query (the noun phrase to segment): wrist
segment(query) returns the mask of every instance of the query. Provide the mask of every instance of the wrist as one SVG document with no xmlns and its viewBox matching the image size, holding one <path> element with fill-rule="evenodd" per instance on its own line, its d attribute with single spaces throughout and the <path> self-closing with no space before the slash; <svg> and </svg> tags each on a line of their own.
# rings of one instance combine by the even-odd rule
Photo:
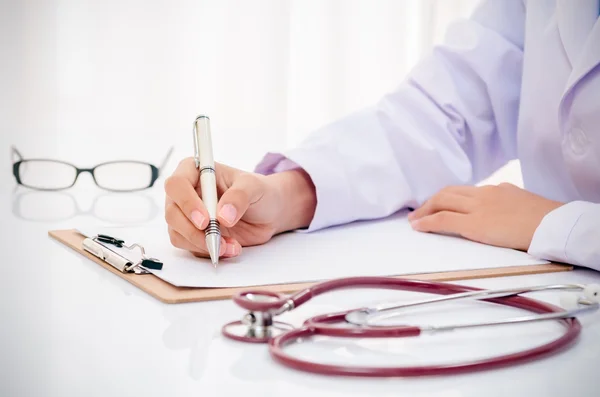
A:
<svg viewBox="0 0 600 397">
<path fill-rule="evenodd" d="M 282 233 L 288 231 L 308 227 L 313 219 L 317 203 L 315 187 L 309 175 L 302 168 L 268 175 L 267 178 L 274 188 L 278 195 L 278 199 L 281 204 L 280 208 L 280 212 L 276 226 L 276 234 Z"/>
</svg>

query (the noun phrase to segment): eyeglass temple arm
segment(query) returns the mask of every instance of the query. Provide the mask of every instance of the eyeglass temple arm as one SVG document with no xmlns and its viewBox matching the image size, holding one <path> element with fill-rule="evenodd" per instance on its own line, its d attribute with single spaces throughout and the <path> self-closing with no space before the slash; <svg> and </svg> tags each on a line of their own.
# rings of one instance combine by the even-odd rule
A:
<svg viewBox="0 0 600 397">
<path fill-rule="evenodd" d="M 164 167 L 168 161 L 174 149 L 172 146 L 167 153 L 165 157 L 159 167 L 159 172 L 163 172 L 162 171 Z"/>
<path fill-rule="evenodd" d="M 14 162 L 19 161 L 23 159 L 23 157 L 19 151 L 18 151 L 14 145 L 12 145 L 11 148 L 11 156 Z M 16 161 L 15 160 L 16 157 Z"/>
</svg>

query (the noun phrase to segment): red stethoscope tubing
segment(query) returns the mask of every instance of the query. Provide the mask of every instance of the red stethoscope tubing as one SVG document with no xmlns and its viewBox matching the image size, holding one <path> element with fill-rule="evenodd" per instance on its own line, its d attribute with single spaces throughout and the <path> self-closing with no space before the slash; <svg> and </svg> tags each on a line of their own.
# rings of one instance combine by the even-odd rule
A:
<svg viewBox="0 0 600 397">
<path fill-rule="evenodd" d="M 408 377 L 467 373 L 518 364 L 541 358 L 560 351 L 576 340 L 581 331 L 581 324 L 575 317 L 558 320 L 567 330 L 558 338 L 543 345 L 519 352 L 483 359 L 443 365 L 392 367 L 371 367 L 322 364 L 296 358 L 286 353 L 284 348 L 301 338 L 305 339 L 315 336 L 380 338 L 387 337 L 411 337 L 420 335 L 420 328 L 415 326 L 355 327 L 342 327 L 334 325 L 344 323 L 347 312 L 328 314 L 313 317 L 307 320 L 301 328 L 288 331 L 269 340 L 269 350 L 272 357 L 281 364 L 302 371 L 327 375 L 376 377 Z M 296 308 L 313 297 L 329 291 L 348 288 L 365 288 L 369 287 L 446 295 L 472 291 L 481 291 L 481 289 L 461 285 L 382 277 L 358 277 L 328 281 L 317 284 L 290 297 L 272 293 L 267 293 L 279 300 L 270 302 L 251 301 L 243 297 L 253 291 L 246 291 L 235 296 L 234 301 L 243 308 L 250 310 L 270 310 L 278 308 L 288 300 L 292 300 Z M 521 296 L 501 297 L 481 300 L 525 310 L 538 314 L 562 312 L 562 308 Z M 251 341 L 244 338 L 234 338 L 243 341 Z M 264 290 L 255 293 L 265 294 Z"/>
</svg>

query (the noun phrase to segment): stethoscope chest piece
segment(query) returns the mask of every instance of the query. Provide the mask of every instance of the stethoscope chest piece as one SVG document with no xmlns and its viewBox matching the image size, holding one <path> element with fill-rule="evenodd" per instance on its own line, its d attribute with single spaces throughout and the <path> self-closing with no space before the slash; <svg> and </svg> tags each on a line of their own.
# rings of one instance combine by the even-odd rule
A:
<svg viewBox="0 0 600 397">
<path fill-rule="evenodd" d="M 273 322 L 271 313 L 267 312 L 250 312 L 245 315 L 241 321 L 235 321 L 224 325 L 222 329 L 223 334 L 231 339 L 245 342 L 258 343 L 268 343 L 270 339 L 274 338 L 293 329 L 292 325 L 282 322 Z"/>
</svg>

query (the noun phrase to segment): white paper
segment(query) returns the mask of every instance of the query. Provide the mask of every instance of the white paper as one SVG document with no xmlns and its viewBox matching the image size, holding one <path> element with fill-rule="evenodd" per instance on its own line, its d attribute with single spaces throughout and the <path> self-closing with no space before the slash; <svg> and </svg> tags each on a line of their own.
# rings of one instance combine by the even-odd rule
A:
<svg viewBox="0 0 600 397">
<path fill-rule="evenodd" d="M 533 257 L 524 252 L 480 244 L 457 237 L 429 234 L 413 231 L 406 218 L 406 212 L 382 220 L 359 222 L 309 233 L 288 233 L 277 236 L 263 246 L 243 247 L 241 256 L 231 259 L 221 259 L 215 270 L 209 260 L 195 257 L 190 253 L 171 246 L 166 227 L 104 228 L 80 230 L 85 235 L 105 234 L 124 240 L 126 244 L 139 243 L 145 247 L 147 255 L 161 260 L 164 264 L 163 270 L 150 270 L 157 276 L 174 285 L 182 287 L 243 287 L 285 283 L 310 282 L 336 278 L 358 276 L 389 276 L 541 264 L 548 262 Z M 132 253 L 120 248 L 119 253 L 127 255 L 130 260 L 139 260 L 139 250 Z"/>
</svg>

